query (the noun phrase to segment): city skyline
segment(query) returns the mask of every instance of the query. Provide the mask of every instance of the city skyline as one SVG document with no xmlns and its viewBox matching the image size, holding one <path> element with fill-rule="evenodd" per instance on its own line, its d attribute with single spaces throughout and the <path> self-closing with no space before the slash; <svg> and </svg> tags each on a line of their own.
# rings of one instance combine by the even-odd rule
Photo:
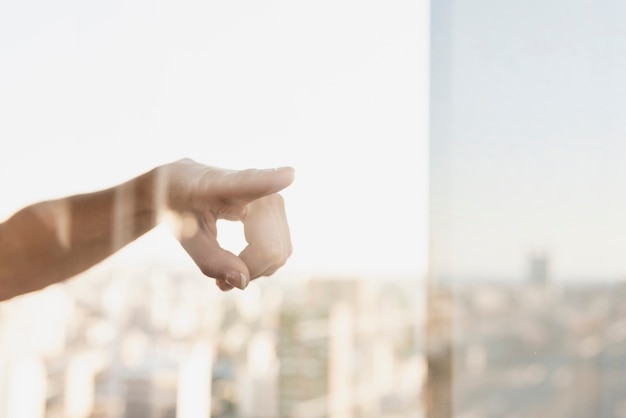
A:
<svg viewBox="0 0 626 418">
<path fill-rule="evenodd" d="M 0 415 L 24 418 L 175 418 L 212 418 L 339 417 L 347 413 L 355 417 L 414 417 L 423 413 L 419 395 L 425 380 L 423 344 L 424 298 L 416 281 L 326 280 L 254 282 L 243 292 L 223 293 L 193 270 L 169 270 L 156 266 L 137 266 L 133 269 L 103 268 L 85 273 L 80 279 L 58 285 L 0 304 L 0 336 L 4 342 L 0 357 Z M 395 387 L 395 382 L 403 382 L 402 388 Z"/>
</svg>

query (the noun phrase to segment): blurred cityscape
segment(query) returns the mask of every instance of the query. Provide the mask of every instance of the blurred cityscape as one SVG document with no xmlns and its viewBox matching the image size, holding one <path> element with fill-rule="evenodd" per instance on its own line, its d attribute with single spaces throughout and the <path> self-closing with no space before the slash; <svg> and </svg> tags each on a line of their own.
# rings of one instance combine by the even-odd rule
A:
<svg viewBox="0 0 626 418">
<path fill-rule="evenodd" d="M 128 268 L 100 267 L 67 282 L 0 304 L 0 418 L 177 418 L 376 417 L 403 418 L 424 416 L 421 395 L 426 376 L 424 349 L 425 298 L 417 281 L 315 280 L 266 279 L 252 284 L 244 291 L 219 292 L 215 284 L 195 271 L 172 272 L 158 267 Z"/>
<path fill-rule="evenodd" d="M 454 303 L 454 359 L 453 392 L 455 416 L 466 418 L 477 417 L 626 417 L 626 291 L 626 284 L 618 285 L 539 286 L 531 285 L 480 285 L 468 287 L 456 292 Z"/>
<path fill-rule="evenodd" d="M 550 257 L 544 253 L 535 253 L 528 257 L 526 281 L 468 282 L 430 288 L 429 319 L 436 324 L 429 328 L 428 360 L 430 396 L 427 409 L 427 417 L 495 418 L 506 417 L 549 417 L 553 418 L 626 417 L 626 285 L 626 281 L 554 282 L 550 276 Z"/>
<path fill-rule="evenodd" d="M 120 268 L 96 269 L 74 280 L 0 304 L 0 418 L 207 418 L 309 418 L 530 417 L 626 417 L 626 282 L 555 283 L 549 276 L 549 256 L 543 253 L 529 256 L 527 280 L 438 285 L 413 280 L 267 279 L 251 284 L 247 291 L 223 293 L 196 271 L 169 272 L 157 267 L 138 269 Z"/>
</svg>

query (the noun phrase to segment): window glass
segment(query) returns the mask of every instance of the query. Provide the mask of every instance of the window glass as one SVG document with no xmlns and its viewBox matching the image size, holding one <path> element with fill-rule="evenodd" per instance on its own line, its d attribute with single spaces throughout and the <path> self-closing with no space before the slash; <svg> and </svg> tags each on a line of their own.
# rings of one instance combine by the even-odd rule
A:
<svg viewBox="0 0 626 418">
<path fill-rule="evenodd" d="M 433 2 L 432 39 L 431 166 L 432 300 L 432 317 L 442 325 L 433 329 L 432 366 L 440 368 L 432 412 L 441 401 L 441 416 L 486 417 L 518 416 L 583 417 L 623 416 L 626 394 L 619 378 L 625 364 L 623 347 L 625 247 L 624 197 L 626 169 L 620 158 L 624 151 L 625 44 L 624 29 L 625 6 L 619 2 L 557 1 L 498 2 L 489 0 L 451 1 Z"/>
</svg>

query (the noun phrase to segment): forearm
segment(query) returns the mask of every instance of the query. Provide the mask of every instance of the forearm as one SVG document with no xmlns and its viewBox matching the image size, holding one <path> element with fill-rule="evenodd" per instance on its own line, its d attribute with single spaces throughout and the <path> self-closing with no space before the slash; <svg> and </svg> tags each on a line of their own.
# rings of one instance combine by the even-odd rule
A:
<svg viewBox="0 0 626 418">
<path fill-rule="evenodd" d="M 0 226 L 0 301 L 17 295 L 36 290 L 71 277 L 94 265 L 153 228 L 157 218 L 157 206 L 154 189 L 157 170 L 153 170 L 121 185 L 107 190 L 36 204 L 21 210 Z"/>
</svg>

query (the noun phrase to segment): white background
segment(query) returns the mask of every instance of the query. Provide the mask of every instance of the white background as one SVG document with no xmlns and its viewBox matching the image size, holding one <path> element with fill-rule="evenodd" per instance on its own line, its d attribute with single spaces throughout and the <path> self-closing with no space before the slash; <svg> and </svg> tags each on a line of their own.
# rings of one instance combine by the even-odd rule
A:
<svg viewBox="0 0 626 418">
<path fill-rule="evenodd" d="M 187 156 L 207 164 L 231 168 L 294 166 L 297 181 L 284 193 L 294 242 L 294 254 L 284 271 L 308 275 L 421 276 L 425 267 L 428 112 L 428 2 L 404 0 L 370 1 L 341 0 L 308 2 L 278 1 L 155 1 L 133 0 L 98 2 L 26 0 L 0 3 L 0 220 L 31 202 L 112 186 L 154 166 Z M 169 260 L 176 263 L 192 263 L 162 227 L 126 249 L 117 260 Z M 237 246 L 237 229 L 226 225 L 223 241 Z"/>
</svg>

